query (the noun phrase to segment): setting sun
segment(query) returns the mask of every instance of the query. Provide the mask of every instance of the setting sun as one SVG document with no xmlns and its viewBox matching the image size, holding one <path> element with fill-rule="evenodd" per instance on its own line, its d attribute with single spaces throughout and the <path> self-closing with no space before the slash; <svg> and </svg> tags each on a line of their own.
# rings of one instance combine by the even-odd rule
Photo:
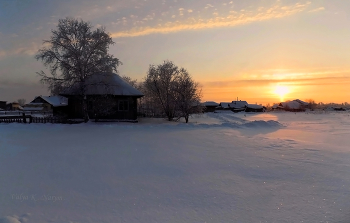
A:
<svg viewBox="0 0 350 223">
<path fill-rule="evenodd" d="M 274 93 L 278 95 L 279 96 L 281 101 L 283 101 L 284 97 L 288 92 L 289 94 L 289 88 L 285 86 L 276 86 Z"/>
</svg>

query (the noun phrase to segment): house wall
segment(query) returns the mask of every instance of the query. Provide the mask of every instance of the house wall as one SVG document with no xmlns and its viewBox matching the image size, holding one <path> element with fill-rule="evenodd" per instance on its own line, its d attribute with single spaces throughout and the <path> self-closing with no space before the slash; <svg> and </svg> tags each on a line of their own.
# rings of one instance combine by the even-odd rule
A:
<svg viewBox="0 0 350 223">
<path fill-rule="evenodd" d="M 0 108 L 4 110 L 6 109 L 6 101 L 0 101 Z"/>
<path fill-rule="evenodd" d="M 94 119 L 109 119 L 132 120 L 137 120 L 137 97 L 125 96 L 107 96 L 93 95 L 87 97 L 87 106 L 89 118 Z M 69 118 L 83 118 L 83 108 L 82 101 L 78 97 L 72 96 L 65 96 L 68 97 L 68 105 L 66 109 L 61 111 L 66 113 Z"/>
<path fill-rule="evenodd" d="M 10 111 L 20 110 L 20 105 L 17 103 L 10 103 L 6 105 L 6 110 L 12 110 Z"/>
<path fill-rule="evenodd" d="M 262 108 L 252 108 L 248 107 L 244 110 L 247 112 L 264 112 L 264 109 Z"/>
<path fill-rule="evenodd" d="M 28 104 L 24 106 L 26 107 L 43 107 L 43 111 L 51 111 L 53 110 L 53 106 L 43 99 L 39 97 L 35 98 L 31 103 L 42 103 L 42 105 L 32 105 Z"/>
<path fill-rule="evenodd" d="M 216 107 L 218 106 L 206 106 L 205 110 L 203 111 L 206 112 L 214 112 Z"/>
</svg>

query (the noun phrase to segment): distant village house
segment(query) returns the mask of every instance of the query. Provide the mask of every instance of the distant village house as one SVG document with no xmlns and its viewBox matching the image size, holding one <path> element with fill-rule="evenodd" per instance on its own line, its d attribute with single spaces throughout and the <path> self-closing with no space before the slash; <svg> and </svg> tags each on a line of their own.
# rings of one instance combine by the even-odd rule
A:
<svg viewBox="0 0 350 223">
<path fill-rule="evenodd" d="M 44 111 L 53 112 L 53 115 L 57 115 L 64 114 L 66 108 L 68 104 L 68 99 L 62 96 L 36 96 L 34 100 L 24 106 L 23 109 L 25 111 Z"/>
<path fill-rule="evenodd" d="M 11 103 L 7 103 L 6 105 L 6 109 L 4 110 L 13 111 L 23 110 L 23 109 L 22 105 L 21 107 L 20 104 L 17 102 L 13 102 Z"/>
<path fill-rule="evenodd" d="M 217 106 L 218 108 L 219 104 L 213 101 L 207 101 L 202 104 L 205 108 L 204 107 L 204 112 L 214 112 Z"/>
<path fill-rule="evenodd" d="M 302 101 L 298 99 L 296 99 L 296 100 L 284 102 L 282 102 L 273 106 L 272 107 L 273 110 L 282 110 L 294 112 L 300 112 L 305 111 L 308 107 L 309 109 L 309 103 Z"/>
</svg>

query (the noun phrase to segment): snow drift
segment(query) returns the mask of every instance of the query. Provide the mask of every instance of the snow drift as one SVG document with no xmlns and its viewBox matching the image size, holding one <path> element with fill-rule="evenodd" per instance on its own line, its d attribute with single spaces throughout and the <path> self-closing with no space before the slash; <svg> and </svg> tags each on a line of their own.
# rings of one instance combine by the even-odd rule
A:
<svg viewBox="0 0 350 223">
<path fill-rule="evenodd" d="M 349 162 L 350 158 L 350 122 L 348 114 L 328 114 L 284 113 L 246 114 L 215 113 L 193 117 L 191 125 L 165 122 L 161 120 L 145 119 L 136 124 L 126 123 L 91 123 L 72 125 L 48 124 L 0 124 L 0 214 L 1 222 L 21 223 L 54 222 L 82 222 L 86 223 L 109 222 L 347 222 L 349 218 L 350 172 Z M 21 215 L 30 212 L 30 216 Z"/>
</svg>

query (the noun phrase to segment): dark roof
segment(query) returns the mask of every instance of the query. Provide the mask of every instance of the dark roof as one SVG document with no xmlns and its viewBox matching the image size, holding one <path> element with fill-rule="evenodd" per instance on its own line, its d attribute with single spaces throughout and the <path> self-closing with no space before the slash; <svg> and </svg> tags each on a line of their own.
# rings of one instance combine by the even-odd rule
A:
<svg viewBox="0 0 350 223">
<path fill-rule="evenodd" d="M 219 104 L 215 102 L 211 101 L 207 101 L 201 104 L 205 105 L 203 106 L 211 107 L 215 106 L 215 107 L 219 106 Z"/>
<path fill-rule="evenodd" d="M 97 73 L 87 78 L 85 82 L 87 90 L 86 91 L 86 95 L 105 95 L 128 96 L 134 96 L 141 97 L 145 95 L 130 85 L 125 81 L 118 75 L 113 73 Z M 79 89 L 80 83 L 77 83 L 70 88 L 60 93 L 60 95 L 79 95 Z"/>
</svg>

